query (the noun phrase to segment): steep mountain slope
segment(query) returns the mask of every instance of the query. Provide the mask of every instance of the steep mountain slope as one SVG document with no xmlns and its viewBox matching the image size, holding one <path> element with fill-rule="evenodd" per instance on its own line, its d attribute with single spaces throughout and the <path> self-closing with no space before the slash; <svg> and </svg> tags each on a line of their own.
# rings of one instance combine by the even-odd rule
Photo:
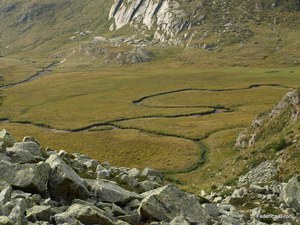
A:
<svg viewBox="0 0 300 225">
<path fill-rule="evenodd" d="M 114 52 L 120 48 L 122 53 L 125 47 L 125 53 L 118 58 L 127 58 L 127 50 L 135 52 L 136 47 L 171 46 L 185 46 L 210 50 L 214 50 L 217 54 L 222 55 L 222 51 L 227 51 L 227 45 L 235 52 L 242 55 L 250 49 L 254 49 L 252 53 L 264 58 L 274 54 L 279 55 L 286 54 L 285 58 L 280 57 L 281 63 L 297 63 L 298 53 L 293 51 L 299 44 L 298 24 L 300 4 L 298 0 L 274 1 L 265 0 L 261 1 L 213 1 L 145 0 L 120 0 L 108 1 L 100 0 L 94 1 L 88 0 L 83 2 L 78 0 L 72 1 L 68 0 L 60 1 L 56 0 L 30 1 L 12 0 L 14 1 L 0 1 L 0 39 L 2 56 L 16 55 L 20 58 L 54 57 L 62 59 L 70 55 L 90 55 L 95 56 L 104 55 L 107 62 L 127 63 L 149 61 L 148 57 L 144 60 L 143 53 L 133 56 L 141 59 L 133 60 L 115 60 L 119 55 L 94 54 L 95 50 L 100 48 L 104 51 Z M 78 47 L 83 49 L 86 54 L 82 54 Z"/>
</svg>

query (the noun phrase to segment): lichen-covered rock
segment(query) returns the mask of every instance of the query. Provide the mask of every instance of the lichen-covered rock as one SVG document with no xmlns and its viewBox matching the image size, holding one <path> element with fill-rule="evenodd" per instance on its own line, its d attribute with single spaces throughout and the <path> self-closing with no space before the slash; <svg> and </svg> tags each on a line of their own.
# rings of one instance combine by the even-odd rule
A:
<svg viewBox="0 0 300 225">
<path fill-rule="evenodd" d="M 86 187 L 84 180 L 80 178 L 76 172 L 62 160 L 59 156 L 54 154 L 49 157 L 46 161 L 51 167 L 51 172 L 48 184 L 49 191 L 54 200 L 60 201 L 62 200 L 71 203 L 75 198 L 84 199 L 88 199 L 89 193 Z"/>
<path fill-rule="evenodd" d="M 46 185 L 49 179 L 50 169 L 49 164 L 42 162 L 35 164 L 14 164 L 3 161 L 0 161 L 0 179 L 5 181 L 12 185 L 12 186 L 28 192 L 44 194 L 47 190 Z"/>
<path fill-rule="evenodd" d="M 167 185 L 158 189 L 144 193 L 143 194 L 144 198 L 139 208 L 139 211 L 144 219 L 149 219 L 151 218 L 156 220 L 169 222 L 173 220 L 177 216 L 181 215 L 189 218 L 190 222 L 197 223 L 206 223 L 210 217 L 207 213 L 196 198 L 187 194 L 179 189 L 173 185 Z"/>
</svg>

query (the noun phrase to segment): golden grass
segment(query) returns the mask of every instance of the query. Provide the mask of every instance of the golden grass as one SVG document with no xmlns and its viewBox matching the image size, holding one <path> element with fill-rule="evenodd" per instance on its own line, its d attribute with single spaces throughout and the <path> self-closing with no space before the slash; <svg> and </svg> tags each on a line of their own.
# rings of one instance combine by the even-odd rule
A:
<svg viewBox="0 0 300 225">
<path fill-rule="evenodd" d="M 200 150 L 196 143 L 182 138 L 162 136 L 166 134 L 191 138 L 201 138 L 206 135 L 210 135 L 205 143 L 210 149 L 208 154 L 209 162 L 203 167 L 192 172 L 180 175 L 171 175 L 189 184 L 185 187 L 190 189 L 210 186 L 212 182 L 221 181 L 218 170 L 224 169 L 230 159 L 235 153 L 232 147 L 238 131 L 232 128 L 248 126 L 257 114 L 272 107 L 288 89 L 276 87 L 263 87 L 247 90 L 224 92 L 192 91 L 175 93 L 147 99 L 141 103 L 164 106 L 184 105 L 188 106 L 199 105 L 221 105 L 233 107 L 234 112 L 214 114 L 203 116 L 188 116 L 172 118 L 158 118 L 162 116 L 168 116 L 208 111 L 208 108 L 149 108 L 131 103 L 142 97 L 168 91 L 187 88 L 225 89 L 230 88 L 244 88 L 254 84 L 280 84 L 292 87 L 300 86 L 300 71 L 299 67 L 275 68 L 212 67 L 206 66 L 202 67 L 198 64 L 188 65 L 177 61 L 166 64 L 159 62 L 153 62 L 139 65 L 125 66 L 108 66 L 104 68 L 97 64 L 75 65 L 75 61 L 59 65 L 55 72 L 43 78 L 5 90 L 4 92 L 8 97 L 0 114 L 1 118 L 8 118 L 12 121 L 27 121 L 44 124 L 60 129 L 74 129 L 100 122 L 107 122 L 122 119 L 132 119 L 121 122 L 114 122 L 122 127 L 136 128 L 162 135 L 155 135 L 131 129 L 120 130 L 105 126 L 90 132 L 66 133 L 54 133 L 47 130 L 29 125 L 5 124 L 0 125 L 19 138 L 26 135 L 31 135 L 39 139 L 43 146 L 48 146 L 73 152 L 82 152 L 102 161 L 108 161 L 113 165 L 143 168 L 147 166 L 167 170 L 188 168 L 199 159 Z M 156 116 L 156 118 L 142 118 Z M 229 168 L 235 169 L 235 165 Z"/>
<path fill-rule="evenodd" d="M 44 147 L 48 146 L 54 149 L 59 150 L 63 149 L 69 152 L 79 152 L 85 154 L 102 162 L 108 160 L 112 165 L 117 166 L 144 168 L 148 166 L 158 169 L 168 170 L 179 169 L 183 169 L 196 162 L 199 156 L 199 150 L 198 145 L 191 141 L 172 137 L 164 137 L 155 135 L 151 135 L 134 130 L 122 130 L 118 129 L 98 131 L 73 133 L 55 133 L 43 128 L 38 128 L 31 125 L 9 124 L 1 124 L 0 129 L 6 129 L 19 140 L 28 135 L 35 137 Z"/>
<path fill-rule="evenodd" d="M 42 70 L 42 67 L 46 65 L 47 63 L 43 61 L 35 62 L 36 61 L 26 60 L 10 59 L 4 58 L 0 58 L 0 72 L 3 76 L 4 80 L 1 84 L 2 85 L 11 83 L 15 83 L 24 80 L 32 75 L 36 73 L 36 71 Z"/>
<path fill-rule="evenodd" d="M 206 164 L 194 171 L 184 174 L 172 175 L 177 179 L 181 180 L 185 185 L 181 187 L 192 192 L 200 194 L 201 189 L 209 190 L 213 184 L 218 186 L 222 184 L 227 180 L 236 177 L 243 168 L 244 167 L 235 167 L 233 163 L 233 159 L 237 152 L 234 147 L 236 137 L 241 130 L 242 129 L 227 129 L 229 130 L 220 131 L 213 134 L 204 141 L 204 144 L 208 146 L 209 150 L 208 158 Z"/>
</svg>

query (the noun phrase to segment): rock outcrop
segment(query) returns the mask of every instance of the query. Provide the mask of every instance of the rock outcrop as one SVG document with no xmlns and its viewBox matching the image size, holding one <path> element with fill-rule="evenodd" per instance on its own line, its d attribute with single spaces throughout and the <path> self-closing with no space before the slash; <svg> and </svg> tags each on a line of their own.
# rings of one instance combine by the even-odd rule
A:
<svg viewBox="0 0 300 225">
<path fill-rule="evenodd" d="M 176 44 L 174 37 L 178 34 L 193 27 L 196 24 L 200 23 L 203 19 L 201 17 L 199 22 L 195 17 L 193 20 L 188 20 L 186 13 L 182 9 L 178 1 L 172 0 L 115 0 L 111 8 L 109 15 L 109 19 L 113 21 L 111 25 L 110 30 L 119 29 L 125 26 L 133 26 L 140 29 L 149 30 L 153 31 L 154 38 L 162 42 L 167 42 Z"/>
<path fill-rule="evenodd" d="M 287 93 L 280 102 L 276 105 L 274 107 L 270 112 L 260 114 L 257 118 L 255 118 L 250 127 L 242 131 L 239 135 L 236 141 L 236 148 L 241 149 L 252 146 L 260 139 L 266 138 L 270 135 L 280 131 L 284 128 L 295 123 L 300 116 L 300 89 Z"/>
</svg>

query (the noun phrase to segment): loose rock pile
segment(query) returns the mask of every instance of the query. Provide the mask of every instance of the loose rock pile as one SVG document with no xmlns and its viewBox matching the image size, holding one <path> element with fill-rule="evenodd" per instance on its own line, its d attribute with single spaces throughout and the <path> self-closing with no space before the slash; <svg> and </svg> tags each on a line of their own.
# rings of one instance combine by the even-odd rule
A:
<svg viewBox="0 0 300 225">
<path fill-rule="evenodd" d="M 0 134 L 1 143 L 0 156 L 0 224 L 9 225 L 37 224 L 41 225 L 54 224 L 97 224 L 106 225 L 149 224 L 153 225 L 168 224 L 172 225 L 183 224 L 259 224 L 255 216 L 250 217 L 244 212 L 232 205 L 236 199 L 243 198 L 251 193 L 255 193 L 263 198 L 281 201 L 280 207 L 293 215 L 292 220 L 296 221 L 300 211 L 300 183 L 295 177 L 288 183 L 279 187 L 275 185 L 266 187 L 251 185 L 235 190 L 230 198 L 222 198 L 219 193 L 212 193 L 204 198 L 193 195 L 183 191 L 172 184 L 168 184 L 163 180 L 163 176 L 157 171 L 147 168 L 142 171 L 135 168 L 114 167 L 105 162 L 101 163 L 82 154 L 69 154 L 64 151 L 43 150 L 35 139 L 31 137 L 25 137 L 22 142 L 17 142 L 4 129 Z M 259 208 L 255 208 L 251 215 L 261 212 Z"/>
</svg>

